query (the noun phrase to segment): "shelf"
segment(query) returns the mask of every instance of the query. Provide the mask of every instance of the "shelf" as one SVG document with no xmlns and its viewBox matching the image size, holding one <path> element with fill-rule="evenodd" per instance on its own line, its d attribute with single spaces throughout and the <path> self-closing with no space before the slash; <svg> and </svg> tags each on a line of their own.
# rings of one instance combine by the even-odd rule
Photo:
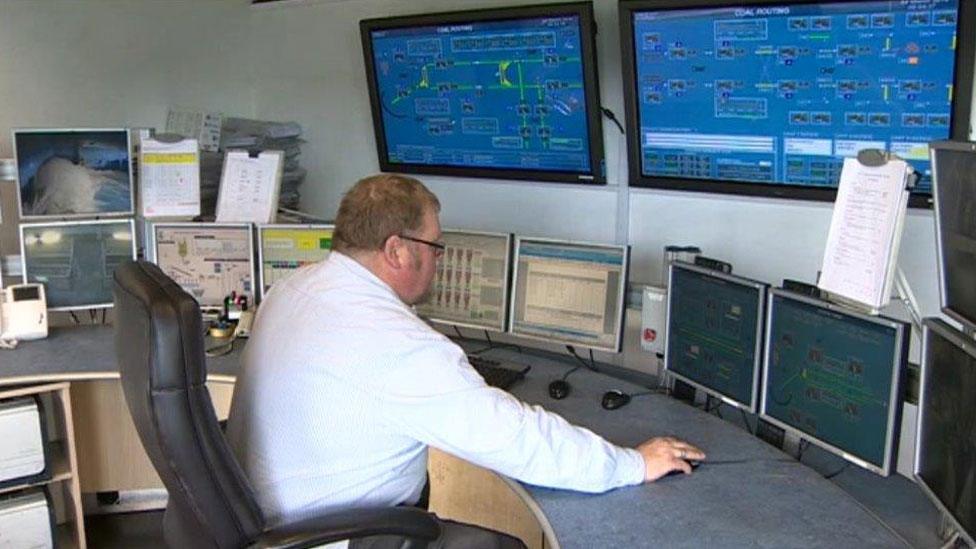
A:
<svg viewBox="0 0 976 549">
<path fill-rule="evenodd" d="M 51 463 L 51 471 L 52 475 L 50 479 L 27 483 L 18 484 L 2 488 L 0 488 L 0 494 L 12 492 L 28 488 L 41 486 L 72 479 L 72 474 L 67 448 L 63 442 L 58 441 L 56 442 L 49 442 L 49 447 Z"/>
</svg>

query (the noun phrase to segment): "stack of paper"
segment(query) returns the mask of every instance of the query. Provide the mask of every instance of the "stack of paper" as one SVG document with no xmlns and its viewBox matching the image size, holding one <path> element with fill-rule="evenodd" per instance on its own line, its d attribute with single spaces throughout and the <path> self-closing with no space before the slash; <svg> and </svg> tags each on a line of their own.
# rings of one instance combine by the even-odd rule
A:
<svg viewBox="0 0 976 549">
<path fill-rule="evenodd" d="M 215 213 L 225 155 L 228 150 L 245 150 L 254 155 L 264 151 L 282 151 L 284 155 L 278 204 L 283 207 L 296 210 L 300 209 L 300 187 L 308 173 L 300 164 L 302 126 L 296 122 L 277 122 L 228 117 L 210 113 L 200 113 L 171 109 L 167 121 L 167 131 L 187 137 L 201 139 L 200 166 L 200 200 L 201 216 L 212 217 Z M 212 147 L 204 147 L 205 140 L 215 140 Z M 212 128 L 215 119 L 220 126 L 216 131 Z"/>
<path fill-rule="evenodd" d="M 818 286 L 836 296 L 875 312 L 885 306 L 890 298 L 909 193 L 906 187 L 912 171 L 904 160 L 892 159 L 880 166 L 865 166 L 855 158 L 847 158 L 844 163 L 822 265 L 822 271 Z"/>
</svg>

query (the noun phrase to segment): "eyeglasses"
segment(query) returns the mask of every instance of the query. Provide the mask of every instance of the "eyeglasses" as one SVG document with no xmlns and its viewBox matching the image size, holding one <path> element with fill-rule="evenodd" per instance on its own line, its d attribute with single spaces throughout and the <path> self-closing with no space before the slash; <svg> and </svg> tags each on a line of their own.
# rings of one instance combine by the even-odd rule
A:
<svg viewBox="0 0 976 549">
<path fill-rule="evenodd" d="M 434 248 L 436 255 L 442 255 L 446 248 L 445 244 L 441 242 L 430 241 L 401 234 L 397 235 L 403 239 L 427 245 Z"/>
</svg>

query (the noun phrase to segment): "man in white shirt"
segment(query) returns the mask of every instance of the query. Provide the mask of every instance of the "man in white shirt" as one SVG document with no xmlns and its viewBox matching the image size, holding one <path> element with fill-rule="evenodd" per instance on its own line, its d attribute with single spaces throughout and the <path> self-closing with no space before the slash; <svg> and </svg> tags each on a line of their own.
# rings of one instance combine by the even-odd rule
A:
<svg viewBox="0 0 976 549">
<path fill-rule="evenodd" d="M 432 446 L 527 483 L 594 493 L 654 480 L 672 471 L 692 472 L 688 461 L 705 459 L 701 450 L 673 438 L 654 438 L 633 449 L 620 448 L 542 408 L 522 403 L 507 392 L 487 386 L 467 361 L 464 350 L 418 318 L 411 307 L 427 297 L 442 250 L 438 199 L 416 179 L 397 175 L 378 175 L 361 180 L 344 196 L 338 212 L 331 256 L 276 284 L 260 307 L 238 376 L 226 435 L 256 492 L 258 502 L 272 523 L 290 522 L 340 509 L 416 504 L 426 481 L 427 447 Z M 483 541 L 449 538 L 439 546 L 472 546 Z M 455 534 L 453 525 L 442 530 Z"/>
</svg>

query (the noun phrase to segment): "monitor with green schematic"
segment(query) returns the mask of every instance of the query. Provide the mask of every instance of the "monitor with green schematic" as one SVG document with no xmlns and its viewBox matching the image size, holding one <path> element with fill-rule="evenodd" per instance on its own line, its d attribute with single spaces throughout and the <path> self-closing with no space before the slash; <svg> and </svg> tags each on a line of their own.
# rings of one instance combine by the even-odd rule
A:
<svg viewBox="0 0 976 549">
<path fill-rule="evenodd" d="M 909 330 L 906 324 L 885 317 L 864 315 L 826 302 L 774 288 L 768 296 L 762 397 L 760 411 L 762 418 L 860 466 L 884 476 L 889 474 L 893 466 L 897 434 L 900 429 L 901 392 L 900 383 L 907 358 Z"/>
<path fill-rule="evenodd" d="M 758 382 L 760 369 L 764 303 L 766 292 L 766 284 L 681 262 L 673 262 L 669 271 L 667 321 L 664 369 L 672 376 L 686 382 L 727 403 L 754 412 L 758 402 Z"/>
</svg>

